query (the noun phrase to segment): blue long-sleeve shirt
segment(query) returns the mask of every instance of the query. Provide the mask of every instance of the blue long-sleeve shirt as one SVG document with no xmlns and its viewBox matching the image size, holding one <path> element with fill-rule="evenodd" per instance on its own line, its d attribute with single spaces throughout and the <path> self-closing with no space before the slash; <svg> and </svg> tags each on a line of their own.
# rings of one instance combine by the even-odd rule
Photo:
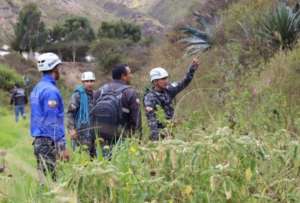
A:
<svg viewBox="0 0 300 203">
<path fill-rule="evenodd" d="M 60 92 L 56 85 L 56 81 L 54 79 L 51 75 L 46 74 L 42 78 L 32 91 L 30 96 L 31 114 L 31 133 L 32 137 L 46 137 L 50 138 L 57 144 L 64 149 L 66 141 L 65 137 L 64 120 L 64 109 L 63 100 L 61 96 Z"/>
</svg>

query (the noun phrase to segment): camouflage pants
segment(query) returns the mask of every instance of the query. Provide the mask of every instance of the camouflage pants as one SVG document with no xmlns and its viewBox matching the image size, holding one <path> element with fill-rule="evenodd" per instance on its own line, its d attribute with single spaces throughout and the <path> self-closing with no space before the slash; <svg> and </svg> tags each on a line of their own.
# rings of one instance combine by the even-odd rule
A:
<svg viewBox="0 0 300 203">
<path fill-rule="evenodd" d="M 38 170 L 43 172 L 44 175 L 51 175 L 52 179 L 56 181 L 56 174 L 55 170 L 56 166 L 56 160 L 58 152 L 57 151 L 54 141 L 53 142 L 50 138 L 44 137 L 36 137 L 33 143 L 34 147 L 34 153 L 37 160 L 37 166 Z"/>
</svg>

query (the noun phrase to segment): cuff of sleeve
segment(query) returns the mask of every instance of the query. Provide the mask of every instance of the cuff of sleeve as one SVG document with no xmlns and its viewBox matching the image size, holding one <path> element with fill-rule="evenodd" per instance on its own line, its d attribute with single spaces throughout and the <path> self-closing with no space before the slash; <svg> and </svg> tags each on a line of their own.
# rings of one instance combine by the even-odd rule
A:
<svg viewBox="0 0 300 203">
<path fill-rule="evenodd" d="M 194 74 L 196 70 L 195 69 L 193 65 L 190 65 L 189 68 L 189 72 L 190 74 Z"/>
</svg>

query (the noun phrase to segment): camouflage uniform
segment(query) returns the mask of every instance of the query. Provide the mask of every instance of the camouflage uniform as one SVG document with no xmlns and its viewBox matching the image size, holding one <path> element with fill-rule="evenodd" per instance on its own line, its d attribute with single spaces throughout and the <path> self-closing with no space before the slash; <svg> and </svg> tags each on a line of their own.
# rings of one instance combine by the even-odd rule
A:
<svg viewBox="0 0 300 203">
<path fill-rule="evenodd" d="M 183 80 L 179 82 L 176 82 L 169 84 L 165 90 L 161 92 L 157 91 L 153 88 L 147 92 L 146 93 L 144 97 L 144 104 L 148 121 L 148 124 L 150 128 L 151 132 L 151 139 L 154 140 L 158 140 L 159 136 L 160 130 L 164 128 L 165 126 L 157 120 L 156 116 L 157 106 L 160 106 L 163 110 L 165 114 L 165 118 L 168 120 L 172 119 L 174 114 L 174 110 L 172 102 L 176 95 L 180 92 L 185 88 L 186 88 L 191 81 L 193 77 L 195 70 L 193 66 L 190 66 L 188 72 Z"/>
<path fill-rule="evenodd" d="M 78 130 L 76 127 L 76 116 L 79 110 L 80 104 L 80 93 L 78 92 L 74 92 L 71 97 L 68 108 L 67 115 L 67 127 L 70 131 L 70 129 L 75 129 L 78 134 L 78 138 L 77 140 L 73 140 L 75 145 L 79 145 L 81 147 L 87 147 L 87 149 L 91 157 L 95 157 L 96 156 L 95 137 L 95 133 L 92 124 L 92 120 L 93 120 L 90 116 L 90 124 L 82 124 Z M 93 92 L 87 91 L 86 92 L 88 97 L 89 109 L 90 111 L 93 107 Z"/>
<path fill-rule="evenodd" d="M 55 170 L 56 164 L 56 156 L 57 158 L 59 152 L 63 150 L 59 148 L 64 148 L 61 146 L 56 146 L 54 142 L 51 138 L 45 137 L 36 137 L 33 143 L 34 147 L 34 153 L 37 160 L 37 168 L 45 174 L 49 173 L 54 181 L 55 179 L 56 181 L 56 174 Z"/>
</svg>

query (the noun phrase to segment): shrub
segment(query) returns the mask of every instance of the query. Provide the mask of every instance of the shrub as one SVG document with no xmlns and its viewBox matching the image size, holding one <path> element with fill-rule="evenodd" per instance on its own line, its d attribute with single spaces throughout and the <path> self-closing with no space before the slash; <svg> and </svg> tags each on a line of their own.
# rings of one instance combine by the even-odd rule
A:
<svg viewBox="0 0 300 203">
<path fill-rule="evenodd" d="M 12 89 L 14 87 L 15 83 L 23 84 L 23 81 L 21 76 L 17 74 L 17 72 L 6 65 L 2 64 L 0 64 L 0 81 L 1 81 L 0 85 L 0 89 L 2 89 L 8 91 Z"/>
<path fill-rule="evenodd" d="M 294 8 L 292 8 L 283 4 L 279 4 L 275 10 L 269 12 L 264 18 L 260 26 L 261 28 L 259 33 L 263 40 L 265 40 L 268 45 L 276 49 L 280 48 L 284 49 L 288 48 L 292 48 L 296 42 L 299 33 L 300 21 L 300 15 L 299 4 Z"/>
<path fill-rule="evenodd" d="M 98 37 L 101 38 L 107 38 L 124 39 L 128 39 L 134 41 L 132 42 L 137 42 L 141 40 L 141 30 L 139 26 L 132 23 L 125 22 L 121 20 L 122 21 L 114 22 L 103 22 L 101 25 L 101 26 L 98 31 Z"/>
<path fill-rule="evenodd" d="M 122 62 L 126 56 L 125 55 L 124 51 L 127 46 L 128 45 L 124 42 L 126 41 L 120 40 L 107 38 L 103 38 L 96 41 L 91 45 L 91 49 L 90 50 L 93 55 L 96 59 L 99 66 L 104 71 L 110 71 L 113 66 L 117 64 Z"/>
<path fill-rule="evenodd" d="M 186 26 L 185 27 L 181 29 L 183 33 L 187 35 L 188 36 L 180 41 L 184 43 L 188 46 L 187 47 L 186 50 L 188 55 L 193 55 L 206 50 L 212 45 L 213 41 L 212 32 L 210 29 L 211 27 L 207 21 L 204 16 L 203 16 L 198 13 L 194 13 L 194 16 L 196 16 L 196 20 L 198 24 L 198 27 Z M 203 28 L 203 30 L 200 29 Z"/>
</svg>

